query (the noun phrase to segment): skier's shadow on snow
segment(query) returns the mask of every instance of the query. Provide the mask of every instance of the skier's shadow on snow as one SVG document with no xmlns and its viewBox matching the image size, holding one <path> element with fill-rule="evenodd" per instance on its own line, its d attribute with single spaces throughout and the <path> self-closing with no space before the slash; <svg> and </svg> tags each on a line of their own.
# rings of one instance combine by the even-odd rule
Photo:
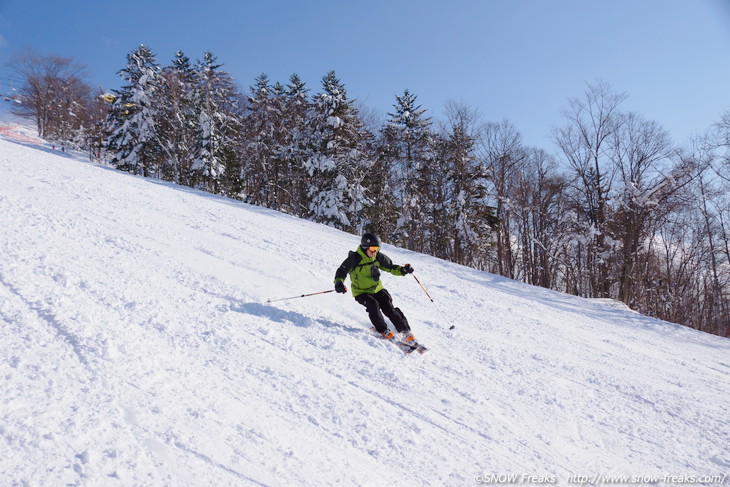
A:
<svg viewBox="0 0 730 487">
<path fill-rule="evenodd" d="M 274 306 L 260 303 L 242 303 L 230 306 L 232 311 L 248 314 L 265 318 L 278 323 L 287 324 L 291 324 L 298 327 L 307 328 L 317 324 L 327 328 L 334 328 L 343 330 L 349 332 L 360 332 L 364 329 L 347 326 L 321 318 L 313 318 L 296 312 L 283 310 Z"/>
</svg>

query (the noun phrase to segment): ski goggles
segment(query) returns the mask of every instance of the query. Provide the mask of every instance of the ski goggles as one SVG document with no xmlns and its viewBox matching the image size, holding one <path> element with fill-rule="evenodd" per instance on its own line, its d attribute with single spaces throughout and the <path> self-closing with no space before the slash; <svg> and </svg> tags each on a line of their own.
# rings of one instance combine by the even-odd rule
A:
<svg viewBox="0 0 730 487">
<path fill-rule="evenodd" d="M 367 250 L 374 253 L 379 251 L 380 249 L 380 247 L 378 246 L 371 246 L 367 247 Z"/>
</svg>

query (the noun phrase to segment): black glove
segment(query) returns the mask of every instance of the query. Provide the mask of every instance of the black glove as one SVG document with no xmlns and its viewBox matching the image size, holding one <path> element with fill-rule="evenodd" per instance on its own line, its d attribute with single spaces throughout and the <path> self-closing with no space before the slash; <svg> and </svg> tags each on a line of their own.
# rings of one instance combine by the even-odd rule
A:
<svg viewBox="0 0 730 487">
<path fill-rule="evenodd" d="M 402 271 L 403 275 L 405 275 L 410 274 L 414 272 L 414 268 L 409 264 L 406 264 L 406 265 L 402 267 Z"/>
<path fill-rule="evenodd" d="M 335 291 L 338 293 L 346 293 L 347 289 L 345 286 L 343 281 L 339 281 L 335 283 Z"/>
</svg>

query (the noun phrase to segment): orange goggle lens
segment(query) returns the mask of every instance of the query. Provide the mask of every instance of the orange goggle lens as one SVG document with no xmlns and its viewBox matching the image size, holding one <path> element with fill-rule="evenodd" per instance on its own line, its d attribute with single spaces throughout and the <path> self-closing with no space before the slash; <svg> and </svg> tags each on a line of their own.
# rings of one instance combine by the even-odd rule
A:
<svg viewBox="0 0 730 487">
<path fill-rule="evenodd" d="M 380 249 L 380 247 L 378 246 L 371 246 L 367 248 L 367 250 L 374 253 L 379 251 Z"/>
</svg>

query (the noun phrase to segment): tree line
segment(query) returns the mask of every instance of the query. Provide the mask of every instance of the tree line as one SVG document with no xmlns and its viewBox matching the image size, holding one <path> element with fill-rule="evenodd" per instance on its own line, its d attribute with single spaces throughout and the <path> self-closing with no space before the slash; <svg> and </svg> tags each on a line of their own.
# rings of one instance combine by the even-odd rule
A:
<svg viewBox="0 0 730 487">
<path fill-rule="evenodd" d="M 196 188 L 327 224 L 352 233 L 374 231 L 389 243 L 536 285 L 585 297 L 615 299 L 644 314 L 726 337 L 730 335 L 730 198 L 730 112 L 706 131 L 680 147 L 660 125 L 621 107 L 627 97 L 602 80 L 587 84 L 584 94 L 570 100 L 552 134 L 552 151 L 527 146 L 513 123 L 484 121 L 474 107 L 448 102 L 443 119 L 434 122 L 409 90 L 398 96 L 383 123 L 352 99 L 334 72 L 326 73 L 315 93 L 294 73 L 285 85 L 260 74 L 245 93 L 210 52 L 194 63 L 180 51 L 163 67 L 149 48 L 141 45 L 128 54 L 126 66 L 119 71 L 124 86 L 110 93 L 92 90 L 83 80 L 83 69 L 67 58 L 27 53 L 13 61 L 13 66 L 26 82 L 14 112 L 35 121 L 40 137 L 89 153 L 124 171 Z"/>
</svg>

